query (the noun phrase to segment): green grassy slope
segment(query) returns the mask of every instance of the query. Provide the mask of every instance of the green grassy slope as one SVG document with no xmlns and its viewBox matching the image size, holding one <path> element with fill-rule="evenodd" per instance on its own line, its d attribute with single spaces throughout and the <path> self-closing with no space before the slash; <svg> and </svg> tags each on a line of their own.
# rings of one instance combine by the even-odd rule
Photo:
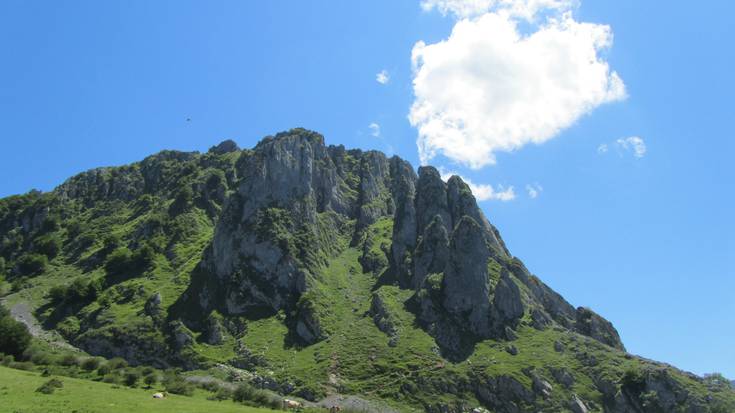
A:
<svg viewBox="0 0 735 413">
<path fill-rule="evenodd" d="M 252 413 L 267 412 L 271 410 L 248 407 L 229 401 L 218 402 L 206 400 L 203 393 L 198 393 L 191 397 L 169 395 L 165 400 L 153 399 L 152 394 L 157 390 L 147 390 L 116 386 L 109 384 L 65 377 L 58 377 L 63 383 L 63 387 L 52 394 L 43 394 L 34 390 L 50 379 L 36 373 L 0 367 L 0 412 L 35 413 L 67 413 L 71 412 L 86 413 L 127 413 L 131 412 L 144 413 L 150 412 L 161 413 L 182 413 L 186 412 L 197 413 L 205 412 L 218 413 Z"/>
</svg>

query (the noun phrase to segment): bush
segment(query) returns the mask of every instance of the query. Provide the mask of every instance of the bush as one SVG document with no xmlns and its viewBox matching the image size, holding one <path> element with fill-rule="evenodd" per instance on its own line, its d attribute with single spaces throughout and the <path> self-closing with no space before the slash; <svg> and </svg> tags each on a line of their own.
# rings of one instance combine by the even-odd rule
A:
<svg viewBox="0 0 735 413">
<path fill-rule="evenodd" d="M 140 374 L 136 371 L 129 371 L 124 374 L 123 382 L 126 386 L 130 387 L 134 387 L 140 379 Z"/>
<path fill-rule="evenodd" d="M 255 388 L 248 384 L 242 383 L 234 390 L 233 394 L 232 399 L 237 402 L 242 402 L 251 400 L 255 392 Z"/>
<path fill-rule="evenodd" d="M 57 231 L 60 229 L 60 219 L 56 216 L 47 216 L 43 221 L 40 229 L 42 233 L 47 233 Z"/>
<path fill-rule="evenodd" d="M 14 356 L 10 355 L 4 355 L 3 357 L 2 353 L 0 353 L 0 357 L 2 357 L 2 365 L 8 367 L 10 364 L 15 362 L 15 360 Z"/>
<path fill-rule="evenodd" d="M 157 383 L 157 379 L 156 375 L 152 373 L 153 374 L 146 375 L 143 380 L 147 387 L 149 388 L 156 384 Z"/>
<path fill-rule="evenodd" d="M 173 202 L 169 208 L 169 213 L 173 216 L 178 215 L 188 210 L 191 206 L 193 198 L 193 191 L 191 186 L 187 185 L 180 189 L 175 198 Z"/>
<path fill-rule="evenodd" d="M 82 369 L 86 371 L 93 371 L 99 368 L 101 363 L 99 359 L 92 357 L 83 360 L 81 364 Z"/>
<path fill-rule="evenodd" d="M 214 394 L 208 397 L 209 400 L 219 401 L 228 400 L 233 398 L 233 391 L 228 388 L 224 387 L 219 387 Z"/>
<path fill-rule="evenodd" d="M 12 362 L 7 366 L 13 369 L 28 371 L 32 371 L 34 369 L 35 365 L 31 362 Z"/>
<path fill-rule="evenodd" d="M 53 258 L 57 256 L 61 249 L 62 243 L 60 239 L 57 235 L 52 234 L 50 235 L 45 235 L 38 238 L 34 241 L 34 249 L 35 251 L 48 257 L 49 258 Z"/>
<path fill-rule="evenodd" d="M 45 394 L 52 394 L 55 390 L 63 388 L 63 383 L 60 379 L 53 378 L 46 382 L 35 390 L 38 392 Z"/>
<path fill-rule="evenodd" d="M 53 360 L 50 354 L 39 348 L 34 346 L 30 346 L 24 351 L 23 355 L 24 359 L 29 360 L 33 363 L 37 365 L 48 365 L 53 364 Z"/>
<path fill-rule="evenodd" d="M 633 368 L 626 370 L 624 374 L 621 379 L 621 383 L 623 387 L 627 389 L 636 395 L 640 395 L 646 387 L 646 380 L 644 375 L 641 371 L 637 369 Z"/>
<path fill-rule="evenodd" d="M 121 241 L 121 237 L 115 234 L 107 234 L 103 239 L 103 249 L 107 252 L 113 251 L 114 250 L 120 245 Z"/>
<path fill-rule="evenodd" d="M 44 255 L 34 253 L 30 253 L 22 256 L 18 261 L 18 267 L 22 275 L 36 275 L 41 273 L 45 271 L 48 264 L 48 258 Z"/>
<path fill-rule="evenodd" d="M 124 247 L 120 247 L 115 250 L 109 255 L 105 264 L 106 271 L 110 274 L 119 274 L 131 269 L 133 258 L 132 252 L 128 248 Z"/>
<path fill-rule="evenodd" d="M 5 272 L 5 266 L 6 264 L 5 259 L 4 257 L 0 257 L 0 277 L 4 276 Z"/>
<path fill-rule="evenodd" d="M 63 356 L 60 361 L 60 364 L 64 366 L 76 366 L 79 364 L 79 360 L 75 355 L 71 354 L 66 354 L 68 355 Z"/>
<path fill-rule="evenodd" d="M 166 391 L 173 394 L 177 394 L 187 396 L 192 396 L 194 392 L 194 386 L 184 380 L 180 377 L 175 375 L 169 375 L 165 378 L 163 383 Z"/>
<path fill-rule="evenodd" d="M 112 370 L 110 367 L 109 363 L 104 363 L 99 366 L 97 370 L 97 374 L 100 376 L 105 376 L 111 372 Z"/>
<path fill-rule="evenodd" d="M 109 360 L 108 361 L 107 365 L 108 365 L 110 369 L 115 370 L 126 368 L 128 365 L 127 361 L 125 359 L 118 357 L 116 357 Z"/>
<path fill-rule="evenodd" d="M 102 381 L 105 383 L 113 384 L 117 384 L 119 382 L 119 378 L 116 374 L 112 373 L 114 374 L 108 374 L 103 377 Z"/>
<path fill-rule="evenodd" d="M 0 352 L 12 355 L 19 358 L 29 346 L 31 342 L 32 338 L 26 327 L 23 323 L 18 322 L 8 315 L 0 317 Z"/>
</svg>

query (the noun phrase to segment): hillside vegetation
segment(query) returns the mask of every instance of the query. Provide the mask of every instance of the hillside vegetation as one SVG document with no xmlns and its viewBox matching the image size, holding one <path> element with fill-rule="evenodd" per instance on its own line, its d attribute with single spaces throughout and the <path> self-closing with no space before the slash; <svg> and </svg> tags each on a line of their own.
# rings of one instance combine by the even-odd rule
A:
<svg viewBox="0 0 735 413">
<path fill-rule="evenodd" d="M 128 166 L 94 169 L 71 178 L 50 193 L 33 192 L 0 200 L 0 264 L 2 304 L 17 315 L 27 308 L 41 326 L 33 334 L 50 349 L 69 344 L 90 355 L 122 358 L 132 365 L 188 371 L 224 380 L 242 381 L 290 397 L 314 402 L 338 395 L 354 395 L 372 403 L 376 411 L 463 412 L 480 406 L 494 412 L 555 411 L 589 412 L 735 412 L 735 393 L 718 379 L 698 377 L 675 368 L 628 354 L 612 324 L 588 308 L 574 308 L 529 271 L 506 247 L 499 233 L 478 207 L 468 186 L 457 176 L 444 183 L 435 168 L 423 167 L 417 172 L 401 158 L 325 145 L 318 133 L 297 129 L 264 139 L 254 149 L 242 150 L 229 140 L 203 154 L 165 151 Z M 88 386 L 102 386 L 118 404 L 138 390 L 111 390 L 109 385 L 65 381 L 64 393 L 70 402 Z M 38 387 L 38 376 L 3 369 L 2 374 L 16 374 Z M 217 408 L 243 408 L 224 401 Z"/>
</svg>

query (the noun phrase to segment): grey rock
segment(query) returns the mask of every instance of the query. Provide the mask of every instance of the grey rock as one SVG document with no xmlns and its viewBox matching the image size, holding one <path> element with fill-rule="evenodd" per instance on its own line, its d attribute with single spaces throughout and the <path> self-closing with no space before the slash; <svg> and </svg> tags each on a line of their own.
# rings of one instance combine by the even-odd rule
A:
<svg viewBox="0 0 735 413">
<path fill-rule="evenodd" d="M 240 149 L 236 142 L 230 139 L 223 141 L 217 145 L 210 148 L 207 152 L 219 155 L 239 151 Z"/>
<path fill-rule="evenodd" d="M 551 374 L 555 381 L 563 386 L 568 389 L 573 385 L 575 381 L 573 376 L 569 373 L 569 371 L 564 368 L 560 367 L 559 368 L 555 367 L 550 367 L 549 370 Z"/>
<path fill-rule="evenodd" d="M 418 290 L 422 287 L 426 276 L 432 273 L 443 273 L 449 259 L 449 241 L 446 227 L 443 222 L 441 216 L 436 215 L 429 225 L 425 229 L 420 241 L 415 250 L 413 259 L 414 267 L 412 283 L 413 288 Z"/>
<path fill-rule="evenodd" d="M 393 348 L 397 343 L 399 338 L 398 335 L 398 330 L 395 324 L 394 318 L 385 304 L 379 292 L 374 292 L 371 301 L 370 313 L 376 326 L 389 337 L 389 345 Z"/>
<path fill-rule="evenodd" d="M 490 333 L 489 315 L 490 303 L 488 298 L 490 294 L 490 281 L 488 275 L 487 262 L 490 257 L 481 228 L 472 218 L 465 216 L 460 220 L 452 234 L 450 246 L 450 259 L 445 272 L 443 290 L 444 297 L 443 306 L 445 310 L 454 315 L 466 317 L 469 329 L 479 335 L 486 336 Z"/>
<path fill-rule="evenodd" d="M 573 413 L 588 413 L 588 409 L 585 403 L 580 399 L 579 399 L 577 395 L 573 395 L 572 399 L 569 404 L 569 408 L 571 409 Z"/>
<path fill-rule="evenodd" d="M 620 350 L 625 350 L 621 340 L 617 331 L 610 322 L 606 320 L 588 308 L 580 307 L 576 311 L 576 317 L 575 330 L 582 334 L 589 336 L 603 343 Z"/>
</svg>

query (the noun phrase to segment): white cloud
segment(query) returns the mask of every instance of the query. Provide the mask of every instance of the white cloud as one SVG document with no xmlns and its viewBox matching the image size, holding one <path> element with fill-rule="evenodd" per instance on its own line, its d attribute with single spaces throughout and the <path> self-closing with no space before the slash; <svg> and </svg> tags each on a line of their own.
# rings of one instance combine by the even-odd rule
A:
<svg viewBox="0 0 735 413">
<path fill-rule="evenodd" d="M 604 143 L 598 146 L 597 151 L 599 154 L 603 154 L 607 152 L 608 150 L 608 145 Z"/>
<path fill-rule="evenodd" d="M 385 85 L 386 84 L 390 81 L 390 76 L 387 70 L 383 70 L 377 74 L 376 75 L 376 81 L 381 84 Z"/>
<path fill-rule="evenodd" d="M 632 151 L 634 157 L 638 158 L 642 158 L 646 154 L 647 150 L 646 144 L 643 139 L 637 136 L 632 136 L 630 137 L 617 139 L 616 143 L 622 150 L 627 151 Z"/>
<path fill-rule="evenodd" d="M 496 200 L 505 202 L 513 200 L 516 197 L 513 185 L 506 188 L 502 185 L 497 185 L 497 189 L 490 184 L 476 184 L 470 180 L 452 171 L 447 170 L 441 166 L 439 170 L 442 180 L 446 181 L 454 175 L 458 175 L 470 188 L 477 201 L 481 201 Z"/>
<path fill-rule="evenodd" d="M 443 15 L 452 14 L 459 18 L 470 18 L 490 12 L 495 12 L 514 17 L 519 17 L 528 20 L 533 20 L 540 11 L 547 10 L 567 10 L 576 4 L 576 0 L 421 0 L 421 8 L 426 11 L 437 10 Z"/>
<path fill-rule="evenodd" d="M 528 184 L 526 185 L 526 189 L 530 198 L 533 199 L 537 198 L 543 190 L 543 187 L 537 183 L 533 184 Z"/>
<path fill-rule="evenodd" d="M 370 130 L 370 134 L 375 137 L 380 137 L 381 135 L 381 129 L 379 124 L 375 122 L 373 122 L 368 125 L 368 127 Z"/>
<path fill-rule="evenodd" d="M 410 123 L 419 130 L 417 142 L 421 162 L 425 164 L 439 154 L 474 168 L 496 163 L 495 154 L 500 151 L 513 151 L 532 143 L 539 144 L 553 138 L 580 118 L 602 104 L 623 99 L 626 95 L 624 83 L 599 53 L 613 44 L 610 26 L 577 22 L 570 11 L 571 1 L 555 0 L 424 0 L 421 4 L 425 10 L 437 9 L 443 13 L 451 13 L 460 18 L 447 39 L 433 44 L 418 41 L 412 50 L 414 99 L 409 116 Z M 522 34 L 518 27 L 520 18 L 530 19 L 544 14 L 542 24 L 533 24 L 531 34 Z"/>
</svg>

